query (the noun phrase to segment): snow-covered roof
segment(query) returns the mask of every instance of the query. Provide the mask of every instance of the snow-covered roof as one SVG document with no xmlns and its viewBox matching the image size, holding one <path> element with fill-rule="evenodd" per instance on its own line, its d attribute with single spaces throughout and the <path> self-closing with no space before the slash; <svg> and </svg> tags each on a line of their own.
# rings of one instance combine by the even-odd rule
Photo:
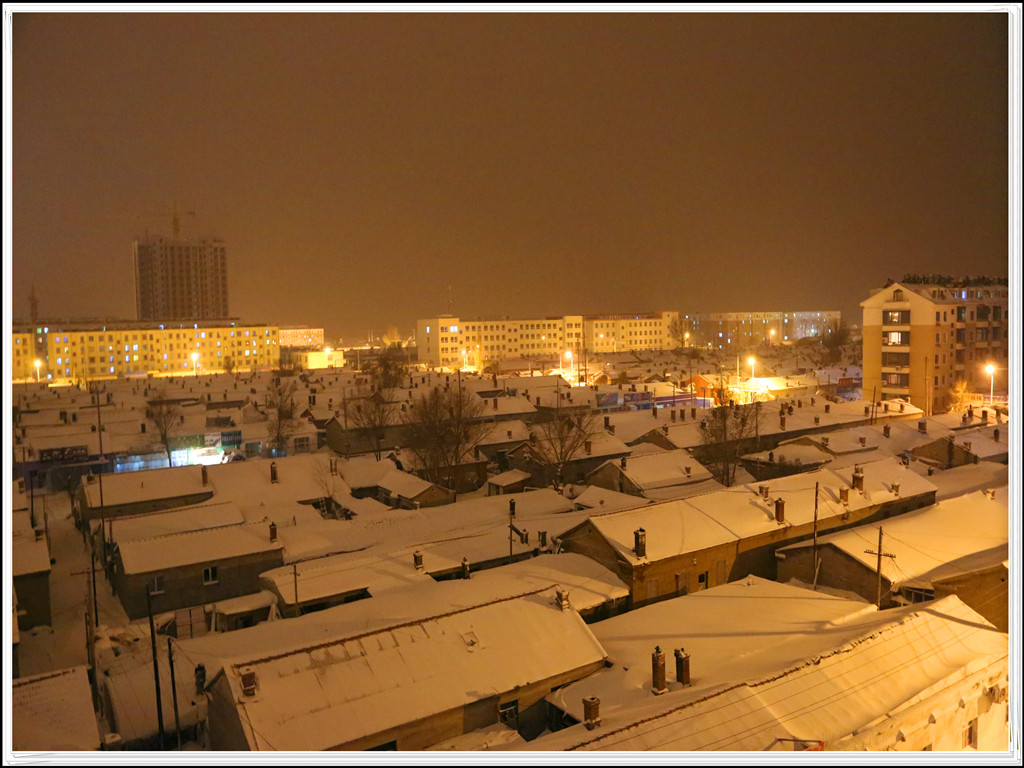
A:
<svg viewBox="0 0 1024 768">
<path fill-rule="evenodd" d="M 235 503 L 229 502 L 213 502 L 199 505 L 181 508 L 168 512 L 161 512 L 115 518 L 108 522 L 108 540 L 112 542 L 125 542 L 183 532 L 244 524 L 245 519 Z"/>
<path fill-rule="evenodd" d="M 848 505 L 839 501 L 839 489 L 852 486 L 852 470 L 833 471 L 825 469 L 722 490 L 682 500 L 674 500 L 616 513 L 592 516 L 589 520 L 622 558 L 633 565 L 696 551 L 777 530 L 781 527 L 809 524 L 813 521 L 815 482 L 820 484 L 818 511 L 819 520 L 839 517 L 849 510 L 868 507 L 897 499 L 893 482 L 900 483 L 899 498 L 935 491 L 935 486 L 892 459 L 864 464 L 864 491 L 850 491 Z M 634 533 L 639 527 L 646 530 L 646 558 L 637 558 L 634 552 Z M 778 497 L 785 501 L 784 523 L 776 522 L 773 505 Z M 769 498 L 766 502 L 759 493 L 761 484 L 769 487 Z"/>
<path fill-rule="evenodd" d="M 37 536 L 36 529 L 32 529 L 29 511 L 19 511 L 12 514 L 12 532 L 11 557 L 12 577 L 51 571 L 49 546 L 45 535 Z M 43 528 L 39 527 L 38 532 L 43 533 Z"/>
<path fill-rule="evenodd" d="M 485 698 L 548 679 L 600 662 L 605 657 L 602 649 L 576 612 L 556 606 L 554 590 L 545 590 L 381 630 L 347 636 L 264 657 L 240 656 L 224 666 L 244 730 L 252 750 L 322 750 L 471 704 Z M 254 672 L 257 683 L 256 694 L 248 697 L 241 691 L 241 673 Z"/>
<path fill-rule="evenodd" d="M 252 554 L 281 550 L 283 546 L 281 540 L 272 543 L 269 538 L 268 525 L 255 524 L 194 531 L 120 543 L 119 548 L 125 575 L 155 572 L 190 564 L 211 563 Z"/>
<path fill-rule="evenodd" d="M 71 668 L 13 679 L 11 692 L 12 746 L 15 751 L 30 751 L 37 752 L 98 750 L 101 744 L 98 725 L 93 709 L 92 696 L 86 666 L 77 666 Z"/>
<path fill-rule="evenodd" d="M 573 499 L 577 509 L 584 510 L 591 510 L 601 513 L 611 512 L 640 507 L 651 504 L 651 500 L 594 486 L 589 486 Z"/>
<path fill-rule="evenodd" d="M 378 479 L 378 485 L 396 495 L 410 500 L 415 499 L 435 486 L 431 483 L 416 476 L 394 468 Z"/>
<path fill-rule="evenodd" d="M 778 738 L 834 742 L 883 717 L 899 718 L 897 711 L 945 683 L 955 686 L 965 672 L 1006 658 L 1007 638 L 954 596 L 921 606 L 878 612 L 871 606 L 750 577 L 744 580 L 636 610 L 592 626 L 614 666 L 551 694 L 550 700 L 582 721 L 582 698 L 595 695 L 601 702 L 602 727 L 589 732 L 580 725 L 534 740 L 528 749 L 693 750 L 765 750 Z M 666 654 L 668 692 L 661 696 L 650 695 L 651 653 L 658 644 Z M 673 679 L 673 649 L 684 648 L 690 659 L 691 686 L 685 688 Z M 953 707 L 961 692 L 951 693 Z"/>
<path fill-rule="evenodd" d="M 522 470 L 512 469 L 505 472 L 488 477 L 488 484 L 500 487 L 506 487 L 530 479 L 532 475 Z"/>
<path fill-rule="evenodd" d="M 103 474 L 102 480 L 95 476 L 91 482 L 82 482 L 89 506 L 93 508 L 100 508 L 100 484 L 102 481 L 103 499 L 102 506 L 109 507 L 125 504 L 176 498 L 198 494 L 213 494 L 214 490 L 209 484 L 204 485 L 202 481 L 201 467 L 195 466 L 153 469 L 126 473 Z"/>
<path fill-rule="evenodd" d="M 883 550 L 897 557 L 882 557 L 882 575 L 895 586 L 916 586 L 930 588 L 932 581 L 999 564 L 1006 558 L 1008 550 L 1008 489 L 1004 487 L 994 494 L 995 499 L 983 492 L 976 492 L 943 501 L 931 506 L 888 519 L 883 524 Z M 877 566 L 877 557 L 866 553 L 878 547 L 878 524 L 871 524 L 817 537 L 819 546 L 832 545 L 874 572 Z M 811 545 L 802 543 L 779 549 L 783 552 Z"/>
<path fill-rule="evenodd" d="M 1004 423 L 997 426 L 980 427 L 958 433 L 953 439 L 955 444 L 982 459 L 1007 456 L 1009 449 L 1009 425 Z"/>
<path fill-rule="evenodd" d="M 625 467 L 617 466 L 614 461 L 605 463 L 620 467 L 624 474 L 644 492 L 675 486 L 700 482 L 712 479 L 711 473 L 686 450 L 672 450 L 640 456 L 631 456 L 625 459 Z"/>
</svg>

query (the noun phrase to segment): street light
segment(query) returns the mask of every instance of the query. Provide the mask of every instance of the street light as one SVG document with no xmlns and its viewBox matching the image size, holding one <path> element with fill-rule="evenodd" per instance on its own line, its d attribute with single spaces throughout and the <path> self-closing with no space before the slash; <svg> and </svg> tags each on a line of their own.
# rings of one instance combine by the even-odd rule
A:
<svg viewBox="0 0 1024 768">
<path fill-rule="evenodd" d="M 572 358 L 573 356 L 571 350 L 567 350 L 565 353 L 565 357 L 568 362 L 568 367 L 570 376 L 571 376 L 572 362 Z"/>
<path fill-rule="evenodd" d="M 461 353 L 463 360 L 463 364 L 462 368 L 466 368 L 468 364 L 467 361 L 467 352 L 464 348 L 463 350 L 462 348 Z"/>
<path fill-rule="evenodd" d="M 747 362 L 751 367 L 751 379 L 754 379 L 755 363 L 756 362 L 754 357 L 750 357 Z"/>
<path fill-rule="evenodd" d="M 191 360 L 192 358 L 195 374 L 193 375 L 198 376 L 198 363 L 199 353 L 194 351 L 191 355 Z"/>
<path fill-rule="evenodd" d="M 990 405 L 994 402 L 994 374 L 996 369 L 994 365 L 990 363 L 991 364 L 986 365 L 985 370 L 990 376 Z"/>
<path fill-rule="evenodd" d="M 769 346 L 773 346 L 774 338 L 776 331 L 774 328 L 770 329 Z"/>
<path fill-rule="evenodd" d="M 684 348 L 688 346 L 688 342 L 690 335 L 688 331 L 684 333 Z"/>
<path fill-rule="evenodd" d="M 331 367 L 331 355 L 333 351 L 331 347 L 325 347 L 325 361 L 328 367 Z"/>
<path fill-rule="evenodd" d="M 37 358 L 34 362 L 35 371 L 36 375 L 36 380 L 38 384 L 40 380 L 40 371 L 41 361 Z"/>
</svg>

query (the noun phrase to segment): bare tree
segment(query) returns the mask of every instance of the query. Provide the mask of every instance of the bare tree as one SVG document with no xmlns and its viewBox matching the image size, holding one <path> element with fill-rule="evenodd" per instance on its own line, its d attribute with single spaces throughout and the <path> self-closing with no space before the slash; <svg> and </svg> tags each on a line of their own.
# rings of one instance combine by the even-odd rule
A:
<svg viewBox="0 0 1024 768">
<path fill-rule="evenodd" d="M 314 479 L 324 495 L 318 507 L 324 517 L 336 518 L 340 516 L 350 520 L 354 515 L 338 501 L 346 495 L 346 487 L 337 468 L 338 457 L 330 456 L 326 464 L 317 457 L 312 470 Z"/>
<path fill-rule="evenodd" d="M 667 332 L 671 340 L 675 343 L 677 351 L 682 351 L 687 347 L 689 332 L 689 323 L 685 320 L 677 316 L 668 324 Z"/>
<path fill-rule="evenodd" d="M 346 399 L 343 404 L 347 411 L 347 422 L 360 431 L 371 445 L 376 459 L 380 460 L 382 453 L 382 441 L 386 428 L 395 424 L 396 403 L 388 401 L 382 391 L 377 391 L 352 401 Z"/>
<path fill-rule="evenodd" d="M 950 410 L 956 412 L 966 411 L 972 401 L 971 392 L 965 379 L 958 379 L 949 391 L 948 398 L 951 403 Z"/>
<path fill-rule="evenodd" d="M 182 422 L 182 409 L 176 401 L 167 399 L 167 394 L 165 389 L 158 395 L 157 399 L 149 401 L 146 412 L 147 419 L 152 424 L 160 442 L 163 446 L 167 456 L 169 467 L 171 463 L 171 452 L 170 447 L 171 439 Z"/>
<path fill-rule="evenodd" d="M 285 385 L 279 378 L 266 394 L 267 433 L 272 447 L 278 455 L 282 454 L 289 437 L 294 434 L 298 427 L 296 412 L 295 394 L 297 387 L 296 382 L 292 381 Z"/>
<path fill-rule="evenodd" d="M 830 323 L 822 340 L 824 348 L 823 359 L 824 364 L 838 364 L 842 359 L 845 346 L 849 343 L 851 334 L 849 327 L 845 321 L 839 320 Z"/>
<path fill-rule="evenodd" d="M 597 417 L 591 413 L 585 413 L 566 409 L 558 412 L 551 420 L 537 424 L 533 428 L 529 447 L 532 458 L 539 464 L 546 468 L 554 480 L 555 489 L 559 489 L 564 485 L 565 479 L 564 474 L 567 464 L 583 451 L 587 442 L 599 431 Z"/>
<path fill-rule="evenodd" d="M 710 411 L 701 423 L 701 446 L 699 459 L 714 472 L 723 485 L 730 486 L 734 483 L 736 467 L 745 444 L 749 442 L 759 434 L 759 423 L 761 415 L 761 402 L 745 405 L 722 405 Z"/>
<path fill-rule="evenodd" d="M 485 402 L 475 394 L 460 387 L 437 387 L 414 401 L 404 415 L 406 443 L 423 468 L 428 480 L 438 484 L 454 482 L 455 468 L 465 457 L 473 451 L 487 433 L 487 425 L 480 420 L 485 412 Z"/>
<path fill-rule="evenodd" d="M 235 370 L 236 365 L 233 357 L 229 356 L 223 359 L 222 367 L 224 372 L 230 374 Z"/>
</svg>

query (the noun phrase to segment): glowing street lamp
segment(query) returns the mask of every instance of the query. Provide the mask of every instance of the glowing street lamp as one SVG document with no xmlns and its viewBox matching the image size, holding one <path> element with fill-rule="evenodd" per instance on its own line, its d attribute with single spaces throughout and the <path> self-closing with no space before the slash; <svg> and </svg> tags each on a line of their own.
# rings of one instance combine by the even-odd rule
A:
<svg viewBox="0 0 1024 768">
<path fill-rule="evenodd" d="M 990 376 L 990 404 L 992 404 L 994 400 L 994 374 L 996 369 L 994 365 L 990 363 L 991 364 L 986 365 L 985 370 Z"/>
<path fill-rule="evenodd" d="M 573 356 L 571 350 L 567 350 L 565 353 L 565 357 L 567 361 L 567 365 L 569 370 L 570 376 L 571 374 L 572 364 L 572 360 Z"/>
<path fill-rule="evenodd" d="M 328 367 L 332 367 L 331 364 L 331 355 L 333 351 L 331 347 L 325 347 L 325 359 Z"/>
<path fill-rule="evenodd" d="M 468 364 L 467 359 L 467 352 L 464 348 L 463 350 L 462 348 L 461 353 L 463 359 L 463 363 L 462 368 L 466 368 Z"/>
<path fill-rule="evenodd" d="M 688 346 L 688 342 L 690 335 L 688 331 L 684 333 L 684 348 Z"/>
<path fill-rule="evenodd" d="M 191 360 L 192 358 L 195 374 L 193 375 L 198 376 L 198 363 L 199 353 L 194 351 L 191 355 Z"/>
<path fill-rule="evenodd" d="M 756 362 L 754 357 L 750 357 L 747 362 L 751 367 L 751 379 L 754 379 L 755 365 Z"/>
<path fill-rule="evenodd" d="M 773 346 L 774 338 L 776 331 L 774 328 L 770 329 L 769 346 Z"/>
<path fill-rule="evenodd" d="M 36 380 L 38 384 L 40 380 L 40 370 L 41 362 L 38 358 L 34 362 L 35 371 L 36 375 Z"/>
</svg>

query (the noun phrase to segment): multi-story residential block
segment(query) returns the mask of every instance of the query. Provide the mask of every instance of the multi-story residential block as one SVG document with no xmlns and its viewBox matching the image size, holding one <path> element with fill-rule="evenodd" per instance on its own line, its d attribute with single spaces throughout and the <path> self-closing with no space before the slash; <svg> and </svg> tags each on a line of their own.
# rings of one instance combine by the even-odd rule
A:
<svg viewBox="0 0 1024 768">
<path fill-rule="evenodd" d="M 1005 393 L 1009 345 L 1007 312 L 1009 291 L 1006 280 L 973 279 L 960 282 L 938 276 L 919 277 L 907 276 L 902 282 L 889 281 L 885 287 L 873 290 L 871 297 L 861 303 L 863 310 L 863 393 L 875 399 L 907 398 L 927 413 L 942 409 L 958 381 L 964 381 L 972 392 L 986 392 L 996 384 Z M 986 369 L 987 365 L 993 365 L 992 379 Z"/>
<path fill-rule="evenodd" d="M 234 321 L 174 323 L 55 321 L 38 321 L 35 326 L 17 326 L 13 327 L 14 379 L 29 380 L 39 376 L 40 380 L 70 379 L 74 381 L 142 374 L 169 375 L 221 372 L 227 370 L 259 370 L 279 367 L 280 353 L 277 326 Z"/>
<path fill-rule="evenodd" d="M 483 367 L 489 361 L 515 357 L 564 357 L 569 366 L 585 350 L 591 352 L 604 352 L 663 349 L 671 346 L 668 328 L 678 315 L 675 311 L 624 315 L 590 316 L 573 315 L 557 317 L 522 319 L 482 319 L 464 320 L 450 315 L 418 320 L 416 337 L 419 361 L 430 365 Z"/>
<path fill-rule="evenodd" d="M 205 238 L 185 240 L 155 236 L 133 242 L 133 258 L 136 288 L 137 316 L 138 320 L 182 319 L 197 320 L 225 318 L 229 317 L 226 269 L 226 248 L 223 240 L 216 238 Z"/>
<path fill-rule="evenodd" d="M 307 326 L 280 326 L 278 336 L 279 344 L 282 348 L 291 347 L 320 349 L 324 348 L 324 328 L 311 328 Z"/>
<path fill-rule="evenodd" d="M 824 337 L 830 332 L 830 328 L 839 323 L 842 315 L 839 311 L 816 311 L 794 312 L 768 311 L 764 312 L 742 312 L 689 314 L 683 316 L 683 325 L 690 333 L 690 343 L 695 346 L 709 346 L 719 349 L 734 347 L 747 347 L 762 344 L 782 344 L 808 337 Z"/>
</svg>

